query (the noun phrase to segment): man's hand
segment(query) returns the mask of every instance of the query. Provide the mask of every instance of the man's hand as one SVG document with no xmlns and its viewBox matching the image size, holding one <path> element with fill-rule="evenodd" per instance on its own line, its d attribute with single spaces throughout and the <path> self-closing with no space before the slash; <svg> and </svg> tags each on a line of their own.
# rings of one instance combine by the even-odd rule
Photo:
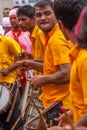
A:
<svg viewBox="0 0 87 130">
<path fill-rule="evenodd" d="M 63 127 L 53 126 L 55 127 L 51 127 L 46 130 L 71 130 L 73 129 L 69 126 Z M 75 130 L 87 130 L 87 127 L 75 127 Z"/>
<path fill-rule="evenodd" d="M 62 114 L 57 118 L 54 119 L 54 120 L 59 122 L 58 126 L 62 127 L 67 125 L 68 123 L 66 115 L 64 113 Z M 72 110 L 68 110 L 67 113 L 67 114 L 71 119 L 73 123 L 73 117 Z"/>
<path fill-rule="evenodd" d="M 31 66 L 30 60 L 24 59 L 26 60 L 23 60 L 17 61 L 18 68 L 22 71 L 23 71 L 23 72 L 33 68 Z"/>
<path fill-rule="evenodd" d="M 0 72 L 2 76 L 6 76 L 10 73 L 9 68 L 5 68 L 0 71 Z"/>
<path fill-rule="evenodd" d="M 45 84 L 46 80 L 46 76 L 40 75 L 37 75 L 33 76 L 31 79 L 30 77 L 30 82 L 33 87 L 40 87 Z"/>
<path fill-rule="evenodd" d="M 18 56 L 18 60 L 31 59 L 34 57 L 32 55 L 25 52 L 21 52 Z"/>
</svg>

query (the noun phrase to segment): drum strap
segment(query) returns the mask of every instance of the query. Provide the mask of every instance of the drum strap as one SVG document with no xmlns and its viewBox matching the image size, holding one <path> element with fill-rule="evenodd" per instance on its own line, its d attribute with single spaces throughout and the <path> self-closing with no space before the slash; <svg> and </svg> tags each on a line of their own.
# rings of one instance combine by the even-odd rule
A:
<svg viewBox="0 0 87 130">
<path fill-rule="evenodd" d="M 13 113 L 16 102 L 19 90 L 20 89 L 16 88 L 16 91 L 13 101 L 11 108 L 6 119 L 6 122 L 9 122 L 11 118 L 12 114 Z"/>
</svg>

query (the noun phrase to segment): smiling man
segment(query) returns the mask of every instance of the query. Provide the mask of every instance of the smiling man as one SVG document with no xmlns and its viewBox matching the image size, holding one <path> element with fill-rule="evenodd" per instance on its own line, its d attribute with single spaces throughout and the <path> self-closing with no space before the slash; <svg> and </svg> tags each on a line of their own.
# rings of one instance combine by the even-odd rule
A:
<svg viewBox="0 0 87 130">
<path fill-rule="evenodd" d="M 59 28 L 53 9 L 53 5 L 52 1 L 48 0 L 50 1 L 42 0 L 44 1 L 39 1 L 35 4 L 34 8 L 35 12 L 35 17 L 37 24 L 39 27 L 44 33 L 46 38 L 45 43 L 45 51 L 43 68 L 43 75 L 36 75 L 30 79 L 31 85 L 35 87 L 41 87 L 42 91 L 40 98 L 44 106 L 44 108 L 48 107 L 48 106 L 57 101 L 61 101 L 67 110 L 68 109 L 70 108 L 69 93 L 69 78 L 71 66 L 70 64 L 70 60 L 68 54 L 70 49 L 72 45 L 66 40 L 63 34 Z M 56 112 L 58 109 L 58 105 L 57 107 L 53 109 L 50 113 L 47 113 L 48 122 L 47 122 L 50 126 L 50 119 L 53 120 L 55 116 L 59 116 L 58 115 Z M 17 64 L 21 65 L 23 62 L 23 65 L 27 66 L 27 67 L 31 65 L 32 69 L 34 67 L 35 70 L 35 66 L 34 62 L 31 64 L 30 61 L 26 60 L 28 61 L 22 61 L 19 63 Z M 57 125 L 57 123 L 53 121 L 53 125 Z M 49 120 L 49 116 L 50 114 L 50 118 Z M 27 63 L 26 65 L 24 64 Z M 40 66 L 39 69 L 41 68 Z M 57 114 L 54 114 L 55 113 Z"/>
</svg>

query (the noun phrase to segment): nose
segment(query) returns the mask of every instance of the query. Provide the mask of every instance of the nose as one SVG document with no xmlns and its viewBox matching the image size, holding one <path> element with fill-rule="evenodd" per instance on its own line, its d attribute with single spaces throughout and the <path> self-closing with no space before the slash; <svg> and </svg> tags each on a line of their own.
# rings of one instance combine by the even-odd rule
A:
<svg viewBox="0 0 87 130">
<path fill-rule="evenodd" d="M 23 24 L 22 20 L 19 21 L 19 26 L 22 26 Z"/>
<path fill-rule="evenodd" d="M 9 21 L 11 21 L 13 23 L 17 20 L 13 18 Z"/>
<path fill-rule="evenodd" d="M 41 17 L 42 20 L 45 20 L 46 18 L 47 17 L 43 14 Z"/>
</svg>

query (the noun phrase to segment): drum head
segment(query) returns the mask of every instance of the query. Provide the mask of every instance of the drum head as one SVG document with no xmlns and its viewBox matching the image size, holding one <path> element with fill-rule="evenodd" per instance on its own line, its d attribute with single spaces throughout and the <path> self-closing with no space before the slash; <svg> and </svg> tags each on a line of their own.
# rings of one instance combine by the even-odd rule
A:
<svg viewBox="0 0 87 130">
<path fill-rule="evenodd" d="M 6 109 L 8 105 L 10 98 L 10 92 L 9 91 L 5 86 L 1 85 L 0 86 L 0 113 L 4 112 Z"/>
</svg>

